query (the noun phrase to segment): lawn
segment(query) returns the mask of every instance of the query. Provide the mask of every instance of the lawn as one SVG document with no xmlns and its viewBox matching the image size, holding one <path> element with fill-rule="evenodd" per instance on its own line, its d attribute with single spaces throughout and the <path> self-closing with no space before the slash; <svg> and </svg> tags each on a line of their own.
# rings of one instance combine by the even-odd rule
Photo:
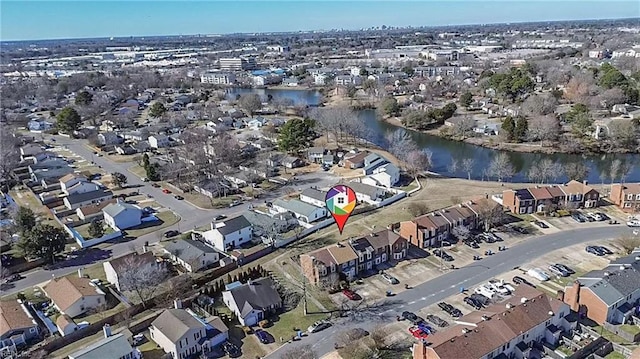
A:
<svg viewBox="0 0 640 359">
<path fill-rule="evenodd" d="M 607 359 L 626 359 L 626 357 L 622 354 L 614 351 L 610 353 L 604 358 Z"/>
<path fill-rule="evenodd" d="M 91 223 L 87 223 L 73 228 L 85 239 L 91 239 L 94 237 L 90 235 L 88 231 L 90 226 L 91 226 Z M 105 235 L 113 233 L 114 231 L 110 226 L 104 225 L 103 224 L 104 234 L 102 235 Z"/>
<path fill-rule="evenodd" d="M 103 281 L 103 282 L 107 282 L 106 276 L 102 263 L 101 263 L 83 268 L 82 271 L 83 275 L 89 276 L 90 279 L 99 279 Z M 72 273 L 67 275 L 67 277 L 76 276 L 78 275 L 76 271 Z"/>
<path fill-rule="evenodd" d="M 601 334 L 601 336 L 608 340 L 619 344 L 628 343 L 625 339 L 621 337 L 598 325 L 590 328 L 596 332 Z"/>
<path fill-rule="evenodd" d="M 154 341 L 150 340 L 147 335 L 147 341 L 143 344 L 137 347 L 142 352 L 144 359 L 160 359 L 165 353 Z"/>
<path fill-rule="evenodd" d="M 156 225 L 150 225 L 138 227 L 134 229 L 126 229 L 127 236 L 134 237 L 139 237 L 149 233 L 151 233 L 173 225 L 177 223 L 179 219 L 172 211 L 165 211 L 159 212 L 154 215 L 161 221 L 159 222 L 150 222 Z"/>
<path fill-rule="evenodd" d="M 640 327 L 639 327 L 636 325 L 624 324 L 620 326 L 620 329 L 630 334 L 634 335 L 640 332 Z"/>
<path fill-rule="evenodd" d="M 144 168 L 138 165 L 134 165 L 134 166 L 128 168 L 128 171 L 137 176 L 140 178 L 142 178 L 146 177 L 146 172 Z"/>
<path fill-rule="evenodd" d="M 556 350 L 568 356 L 572 355 L 574 352 L 568 347 L 563 345 L 559 345 Z"/>
<path fill-rule="evenodd" d="M 278 320 L 269 328 L 267 330 L 275 339 L 278 343 L 280 336 L 286 340 L 296 335 L 295 328 L 305 332 L 310 325 L 319 320 L 323 320 L 328 318 L 328 314 L 312 314 L 304 315 L 303 307 L 303 303 L 302 299 L 296 308 L 288 312 L 280 314 Z M 307 306 L 309 312 L 317 312 L 320 310 L 309 300 Z"/>
</svg>

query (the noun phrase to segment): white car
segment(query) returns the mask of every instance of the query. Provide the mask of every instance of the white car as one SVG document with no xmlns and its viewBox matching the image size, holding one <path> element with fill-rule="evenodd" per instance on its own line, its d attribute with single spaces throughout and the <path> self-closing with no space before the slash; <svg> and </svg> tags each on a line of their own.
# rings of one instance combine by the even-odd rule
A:
<svg viewBox="0 0 640 359">
<path fill-rule="evenodd" d="M 492 290 L 489 288 L 485 286 L 480 286 L 473 291 L 476 293 L 482 295 L 490 299 L 492 299 L 495 297 L 496 293 Z"/>
<path fill-rule="evenodd" d="M 540 269 L 538 268 L 533 268 L 529 270 L 528 269 L 527 274 L 530 276 L 541 281 L 547 281 L 550 279 L 549 275 Z"/>
<path fill-rule="evenodd" d="M 640 220 L 631 220 L 626 223 L 628 227 L 640 227 Z"/>
<path fill-rule="evenodd" d="M 597 213 L 590 212 L 586 215 L 592 218 L 597 221 L 603 221 L 604 219 L 601 214 Z"/>
<path fill-rule="evenodd" d="M 502 285 L 499 281 L 495 280 L 490 280 L 487 285 L 499 294 L 505 296 L 510 294 L 511 293 L 509 289 Z"/>
</svg>

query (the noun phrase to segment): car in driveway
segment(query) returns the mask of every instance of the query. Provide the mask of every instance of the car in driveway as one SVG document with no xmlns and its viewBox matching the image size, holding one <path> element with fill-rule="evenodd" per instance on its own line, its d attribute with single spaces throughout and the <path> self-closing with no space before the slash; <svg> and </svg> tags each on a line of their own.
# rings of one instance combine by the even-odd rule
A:
<svg viewBox="0 0 640 359">
<path fill-rule="evenodd" d="M 464 244 L 474 249 L 476 249 L 481 248 L 475 240 L 469 240 L 469 239 L 464 241 Z"/>
<path fill-rule="evenodd" d="M 582 223 L 586 222 L 586 219 L 583 218 L 583 216 L 577 213 L 575 213 L 570 216 L 577 222 Z"/>
<path fill-rule="evenodd" d="M 349 289 L 343 289 L 342 292 L 345 296 L 351 300 L 360 300 L 362 299 L 360 295 L 353 291 Z"/>
<path fill-rule="evenodd" d="M 549 275 L 540 269 L 538 268 L 532 268 L 527 271 L 527 274 L 532 277 L 541 281 L 547 281 L 550 279 Z"/>
<path fill-rule="evenodd" d="M 386 273 L 382 273 L 381 275 L 384 280 L 393 285 L 399 284 L 400 283 L 398 279 L 397 278 Z"/>
<path fill-rule="evenodd" d="M 475 299 L 470 297 L 465 297 L 464 300 L 465 303 L 469 305 L 476 310 L 478 310 L 482 308 L 482 304 Z"/>
<path fill-rule="evenodd" d="M 559 268 L 560 268 L 570 274 L 575 274 L 575 271 L 569 267 L 563 264 L 559 263 L 555 263 L 554 265 Z"/>
<path fill-rule="evenodd" d="M 222 344 L 222 348 L 227 355 L 231 358 L 235 358 L 240 357 L 242 353 L 241 353 L 240 349 L 236 345 L 228 341 Z"/>
<path fill-rule="evenodd" d="M 424 322 L 424 319 L 415 314 L 415 313 L 407 311 L 405 311 L 401 313 L 401 318 L 409 321 L 413 324 L 416 325 L 419 323 Z"/>
<path fill-rule="evenodd" d="M 265 331 L 261 329 L 257 329 L 254 333 L 261 343 L 266 344 L 270 343 L 269 336 Z"/>
<path fill-rule="evenodd" d="M 606 253 L 596 246 L 588 246 L 584 248 L 587 253 L 593 254 L 597 256 L 602 256 L 606 255 Z"/>
<path fill-rule="evenodd" d="M 533 223 L 540 228 L 545 229 L 550 227 L 545 223 L 541 221 L 534 221 Z"/>
<path fill-rule="evenodd" d="M 330 327 L 332 325 L 328 322 L 324 321 L 317 321 L 311 325 L 307 328 L 307 332 L 312 333 L 316 333 L 321 331 Z"/>
<path fill-rule="evenodd" d="M 548 270 L 552 273 L 562 277 L 568 277 L 570 274 L 562 268 L 559 267 L 554 264 L 553 264 L 548 267 Z"/>
<path fill-rule="evenodd" d="M 596 221 L 603 221 L 606 219 L 599 213 L 590 212 L 586 214 L 588 217 L 592 218 Z"/>
<path fill-rule="evenodd" d="M 436 315 L 430 314 L 426 316 L 427 320 L 436 325 L 440 327 L 445 327 L 449 325 L 449 323 L 445 320 Z"/>
<path fill-rule="evenodd" d="M 446 261 L 453 261 L 454 259 L 453 257 L 444 251 L 440 249 L 434 249 L 433 252 L 434 256 L 439 257 Z"/>
</svg>

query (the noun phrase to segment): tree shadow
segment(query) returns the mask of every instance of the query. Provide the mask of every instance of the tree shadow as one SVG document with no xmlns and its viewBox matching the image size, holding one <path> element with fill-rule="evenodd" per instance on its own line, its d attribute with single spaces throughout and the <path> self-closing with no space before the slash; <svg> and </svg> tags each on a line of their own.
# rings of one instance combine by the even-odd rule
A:
<svg viewBox="0 0 640 359">
<path fill-rule="evenodd" d="M 112 251 L 98 248 L 88 248 L 75 253 L 74 257 L 71 258 L 64 261 L 58 262 L 51 267 L 53 268 L 64 268 L 74 266 L 93 264 L 109 259 L 111 257 Z"/>
</svg>

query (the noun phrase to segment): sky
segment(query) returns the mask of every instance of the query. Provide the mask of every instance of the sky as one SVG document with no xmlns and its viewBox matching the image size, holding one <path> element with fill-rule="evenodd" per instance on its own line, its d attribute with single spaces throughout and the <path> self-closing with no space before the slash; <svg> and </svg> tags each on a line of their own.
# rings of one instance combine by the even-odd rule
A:
<svg viewBox="0 0 640 359">
<path fill-rule="evenodd" d="M 66 1 L 44 0 L 0 0 L 0 41 L 75 38 L 168 35 L 219 34 L 241 32 L 264 32 L 341 29 L 356 29 L 374 26 L 431 26 L 560 20 L 601 19 L 640 17 L 640 6 L 638 0 L 498 0 L 434 1 L 430 0 L 396 1 L 341 0 L 335 1 L 300 0 L 296 1 L 243 1 L 144 0 L 132 1 L 102 1 L 86 0 Z"/>
</svg>

